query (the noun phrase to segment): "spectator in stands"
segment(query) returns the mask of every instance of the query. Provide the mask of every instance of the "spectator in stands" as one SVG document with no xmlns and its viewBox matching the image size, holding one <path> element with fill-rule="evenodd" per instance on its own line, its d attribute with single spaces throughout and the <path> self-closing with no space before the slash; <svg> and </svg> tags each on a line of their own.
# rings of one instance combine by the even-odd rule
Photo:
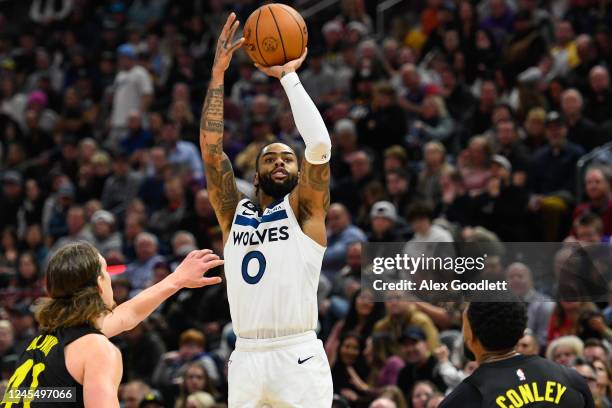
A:
<svg viewBox="0 0 612 408">
<path fill-rule="evenodd" d="M 122 353 L 123 361 L 123 378 L 128 381 L 139 379 L 143 380 L 145 383 L 150 384 L 153 377 L 153 372 L 157 363 L 165 352 L 166 348 L 158 334 L 152 330 L 146 322 L 141 322 L 132 329 L 123 333 L 119 338 L 120 340 L 119 347 Z"/>
<path fill-rule="evenodd" d="M 23 178 L 19 172 L 9 170 L 4 172 L 2 178 L 2 191 L 0 203 L 0 225 L 6 226 L 11 225 L 17 228 L 17 216 L 23 195 L 23 186 L 22 188 Z"/>
<path fill-rule="evenodd" d="M 532 161 L 533 165 L 529 174 L 529 179 L 534 193 L 529 204 L 531 210 L 539 212 L 541 218 L 544 237 L 546 241 L 558 241 L 563 234 L 562 226 L 562 219 L 567 213 L 571 204 L 575 198 L 573 193 L 575 184 L 576 163 L 585 151 L 579 146 L 567 141 L 567 127 L 562 117 L 556 112 L 552 112 L 547 115 L 546 124 L 546 133 L 549 145 L 539 149 L 535 154 Z"/>
<path fill-rule="evenodd" d="M 406 364 L 398 374 L 397 384 L 404 393 L 404 394 L 414 405 L 413 393 L 419 381 L 427 380 L 433 383 L 439 389 L 444 391 L 447 387 L 436 368 L 439 363 L 429 347 L 425 333 L 421 328 L 414 326 L 409 326 L 404 329 L 399 340 L 403 358 Z M 424 398 L 423 402 L 428 398 Z M 435 388 L 430 391 L 435 391 Z"/>
<path fill-rule="evenodd" d="M 401 242 L 410 238 L 411 232 L 404 220 L 398 217 L 397 211 L 394 205 L 388 201 L 378 201 L 372 207 L 370 213 L 371 231 L 368 235 L 368 242 Z"/>
<path fill-rule="evenodd" d="M 425 314 L 417 310 L 416 306 L 403 299 L 401 293 L 389 293 L 385 295 L 385 304 L 386 316 L 375 324 L 374 329 L 374 333 L 386 332 L 391 336 L 393 343 L 397 346 L 404 330 L 408 327 L 413 326 L 419 327 L 426 335 L 426 339 L 430 349 L 435 349 L 438 345 L 438 332 L 435 326 L 429 317 Z"/>
<path fill-rule="evenodd" d="M 439 95 L 429 95 L 424 98 L 420 115 L 418 119 L 412 122 L 412 126 L 410 131 L 411 135 L 422 144 L 432 141 L 442 142 L 448 146 L 454 146 L 454 141 L 450 139 L 453 136 L 454 126 L 453 120 L 449 115 L 443 100 Z"/>
<path fill-rule="evenodd" d="M 117 218 L 124 218 L 126 208 L 129 202 L 137 196 L 142 180 L 141 176 L 130 168 L 129 155 L 123 151 L 117 151 L 114 156 L 113 161 L 113 174 L 106 179 L 102 193 L 101 200 L 104 209 L 111 212 Z"/>
<path fill-rule="evenodd" d="M 467 114 L 465 123 L 466 131 L 468 137 L 481 134 L 491 127 L 492 123 L 492 113 L 498 98 L 498 93 L 494 82 L 490 80 L 484 80 L 480 85 L 479 99 L 477 105 L 473 107 L 471 111 Z"/>
<path fill-rule="evenodd" d="M 157 146 L 149 149 L 149 163 L 145 171 L 145 176 L 140 186 L 138 197 L 147 203 L 147 210 L 152 213 L 162 207 L 165 199 L 164 194 L 164 181 L 167 175 L 169 168 L 165 150 L 161 147 Z"/>
<path fill-rule="evenodd" d="M 68 230 L 68 234 L 60 238 L 51 249 L 51 252 L 54 252 L 63 246 L 70 243 L 82 240 L 91 240 L 92 238 L 91 232 L 87 228 L 84 208 L 74 204 L 68 211 L 66 219 Z"/>
<path fill-rule="evenodd" d="M 134 152 L 151 147 L 153 143 L 153 137 L 150 131 L 142 127 L 142 117 L 140 111 L 136 110 L 130 112 L 127 118 L 127 132 L 119 139 L 119 147 L 129 155 L 132 155 Z"/>
<path fill-rule="evenodd" d="M 432 141 L 425 144 L 423 148 L 423 158 L 424 166 L 418 175 L 418 180 L 416 188 L 416 192 L 423 200 L 432 204 L 440 202 L 442 194 L 440 183 L 441 174 L 453 168 L 446 162 L 446 150 L 443 144 L 439 142 Z"/>
<path fill-rule="evenodd" d="M 603 236 L 603 224 L 600 217 L 592 213 L 586 212 L 581 215 L 574 220 L 573 227 L 575 231 L 575 237 L 578 242 L 583 245 L 598 244 L 609 240 L 609 236 Z"/>
<path fill-rule="evenodd" d="M 196 185 L 203 183 L 204 177 L 204 171 L 202 161 L 199 153 L 196 147 L 190 142 L 184 140 L 180 140 L 180 136 L 182 129 L 178 123 L 168 122 L 163 125 L 162 136 L 163 144 L 166 149 L 168 163 L 176 166 L 180 169 L 186 171 L 186 176 Z"/>
<path fill-rule="evenodd" d="M 325 349 L 332 366 L 336 359 L 336 352 L 341 338 L 347 333 L 354 333 L 359 335 L 361 339 L 366 339 L 372 332 L 375 323 L 384 316 L 384 308 L 381 302 L 375 302 L 374 295 L 369 290 L 359 290 L 352 295 L 348 312 L 345 319 L 340 320 L 335 324 L 330 333 L 325 344 Z"/>
<path fill-rule="evenodd" d="M 610 87 L 610 78 L 608 69 L 600 64 L 591 69 L 589 76 L 588 102 L 585 108 L 585 115 L 594 122 L 599 125 L 609 120 L 609 113 L 612 108 L 612 90 Z"/>
<path fill-rule="evenodd" d="M 386 188 L 390 201 L 398 211 L 401 217 L 405 217 L 407 213 L 408 207 L 415 195 L 409 174 L 404 169 L 399 168 L 386 171 Z"/>
<path fill-rule="evenodd" d="M 529 152 L 527 148 L 521 140 L 515 122 L 510 119 L 504 119 L 499 121 L 495 125 L 495 139 L 494 144 L 496 153 L 501 155 L 509 160 L 515 173 L 516 171 L 525 173 L 528 169 L 529 165 Z"/>
<path fill-rule="evenodd" d="M 598 383 L 597 378 L 597 373 L 594 367 L 591 363 L 586 361 L 581 358 L 577 358 L 571 365 L 586 381 L 593 396 L 594 403 L 596 407 L 601 406 L 605 407 L 609 407 L 609 401 L 604 402 L 605 394 L 605 388 L 601 387 Z"/>
<path fill-rule="evenodd" d="M 348 246 L 354 242 L 362 242 L 366 241 L 366 237 L 363 231 L 351 223 L 350 216 L 343 204 L 335 203 L 330 206 L 327 216 L 327 224 L 328 234 L 327 249 L 324 256 L 322 266 L 322 271 L 327 277 L 333 281 L 336 277 L 337 273 L 344 264 L 346 259 Z"/>
<path fill-rule="evenodd" d="M 189 231 L 196 237 L 197 243 L 197 247 L 202 248 L 207 248 L 211 247 L 211 231 L 217 224 L 215 214 L 209 199 L 208 190 L 202 189 L 195 193 L 194 198 L 193 210 L 186 213 L 181 222 L 179 229 Z"/>
<path fill-rule="evenodd" d="M 200 363 L 206 372 L 206 379 L 209 384 L 203 384 L 208 387 L 212 387 L 221 383 L 221 374 L 215 358 L 209 353 L 205 352 L 206 340 L 204 335 L 200 330 L 190 329 L 181 333 L 179 340 L 179 345 L 178 350 L 168 352 L 164 355 L 155 369 L 153 376 L 153 383 L 161 387 L 166 387 L 177 382 L 175 381 L 183 376 L 189 368 L 191 363 L 196 362 Z"/>
<path fill-rule="evenodd" d="M 412 388 L 411 395 L 411 408 L 426 408 L 428 402 L 435 394 L 439 394 L 437 387 L 429 381 L 425 380 L 426 381 L 417 381 Z"/>
<path fill-rule="evenodd" d="M 185 189 L 179 177 L 171 177 L 166 180 L 164 184 L 164 193 L 166 205 L 153 213 L 150 219 L 150 227 L 165 244 L 169 242 L 173 232 L 179 228 L 182 220 L 188 216 L 189 210 Z"/>
<path fill-rule="evenodd" d="M 607 236 L 612 235 L 612 195 L 611 191 L 612 175 L 608 167 L 600 166 L 592 166 L 587 169 L 585 173 L 584 185 L 588 201 L 582 203 L 577 206 L 574 211 L 574 220 L 586 212 L 590 212 L 600 216 L 603 223 L 603 234 Z"/>
<path fill-rule="evenodd" d="M 601 340 L 592 338 L 584 342 L 583 356 L 586 361 L 591 362 L 598 360 L 605 362 L 608 362 L 610 357 L 610 351 L 606 348 Z"/>
<path fill-rule="evenodd" d="M 560 337 L 549 343 L 546 352 L 546 358 L 562 365 L 571 366 L 576 358 L 581 358 L 583 351 L 583 342 L 577 337 L 572 335 Z"/>
<path fill-rule="evenodd" d="M 406 121 L 404 112 L 398 105 L 396 93 L 395 89 L 387 82 L 381 82 L 374 86 L 373 91 L 372 100 L 367 113 L 357 124 L 360 143 L 368 146 L 379 152 L 395 144 L 402 142 L 406 132 Z"/>
<path fill-rule="evenodd" d="M 153 266 L 158 262 L 164 260 L 158 253 L 159 242 L 156 236 L 147 232 L 143 232 L 137 235 L 135 243 L 135 248 L 137 259 L 133 262 L 127 265 L 125 276 L 129 279 L 133 289 L 130 296 L 133 296 L 141 290 L 147 287 L 152 279 L 153 275 Z"/>
<path fill-rule="evenodd" d="M 378 391 L 382 387 L 396 384 L 398 375 L 401 370 L 405 365 L 404 360 L 396 354 L 395 347 L 389 334 L 384 332 L 374 333 L 366 340 L 366 345 L 363 354 L 371 368 L 368 380 L 368 384 L 373 390 Z"/>
<path fill-rule="evenodd" d="M 368 369 L 362 354 L 362 350 L 361 337 L 355 333 L 347 333 L 340 340 L 337 352 L 338 357 L 332 367 L 332 376 L 334 392 L 343 396 L 352 404 L 362 403 L 368 399 L 367 395 L 359 389 L 358 384 L 364 383 L 364 379 L 367 378 Z"/>
<path fill-rule="evenodd" d="M 91 219 L 92 228 L 91 229 L 91 242 L 102 255 L 102 256 L 106 256 L 113 251 L 121 251 L 122 247 L 122 241 L 121 234 L 115 230 L 116 221 L 112 213 L 104 210 L 98 210 L 93 215 Z"/>
<path fill-rule="evenodd" d="M 546 344 L 548 333 L 548 323 L 554 308 L 554 304 L 551 298 L 537 291 L 534 286 L 532 273 L 528 266 L 520 262 L 516 262 L 509 265 L 506 269 L 506 280 L 510 289 L 521 299 L 527 304 L 527 326 L 536 338 L 538 344 Z"/>
<path fill-rule="evenodd" d="M 6 320 L 0 320 L 0 364 L 4 365 L 4 364 L 9 362 L 13 357 L 16 363 L 17 353 L 15 347 L 13 328 L 10 321 Z M 2 379 L 6 379 L 2 375 Z"/>
<path fill-rule="evenodd" d="M 470 141 L 467 149 L 463 150 L 458 157 L 458 167 L 462 176 L 464 185 L 468 193 L 474 195 L 482 191 L 486 186 L 491 176 L 491 161 L 493 153 L 492 148 L 490 144 L 485 137 L 479 136 L 474 136 Z"/>
<path fill-rule="evenodd" d="M 408 211 L 408 219 L 414 232 L 414 237 L 409 241 L 414 242 L 453 242 L 454 240 L 451 234 L 445 229 L 437 225 L 433 224 L 433 210 L 429 204 L 417 202 L 410 207 Z"/>
<path fill-rule="evenodd" d="M 308 54 L 308 66 L 301 74 L 301 81 L 314 102 L 319 105 L 325 102 L 329 102 L 335 91 L 334 69 L 330 65 L 326 63 L 323 57 L 323 50 L 317 47 L 313 47 Z"/>
<path fill-rule="evenodd" d="M 188 400 L 196 398 L 200 400 L 205 398 L 214 402 L 219 395 L 218 391 L 211 380 L 207 370 L 202 361 L 194 361 L 187 364 L 183 372 L 179 395 L 174 408 L 192 408 Z M 196 394 L 206 394 L 197 396 Z"/>
<path fill-rule="evenodd" d="M 357 132 L 355 124 L 353 120 L 345 118 L 338 120 L 334 127 L 332 148 L 334 149 L 330 162 L 331 170 L 335 178 L 339 179 L 350 176 L 350 166 L 349 161 L 352 154 L 358 150 L 357 136 Z"/>
<path fill-rule="evenodd" d="M 12 304 L 8 310 L 9 314 L 9 319 L 13 328 L 14 348 L 17 354 L 20 356 L 30 342 L 36 335 L 36 328 L 34 316 L 30 303 L 27 299 L 13 304 Z"/>
<path fill-rule="evenodd" d="M 535 336 L 530 329 L 526 329 L 523 337 L 518 342 L 516 347 L 516 351 L 524 355 L 539 355 L 540 351 L 540 344 Z"/>
<path fill-rule="evenodd" d="M 561 107 L 564 120 L 567 126 L 567 139 L 573 143 L 582 146 L 586 153 L 594 148 L 606 142 L 600 138 L 600 134 L 597 130 L 595 123 L 583 116 L 583 99 L 581 93 L 575 89 L 566 89 L 561 96 Z"/>
<path fill-rule="evenodd" d="M 123 403 L 125 408 L 139 408 L 140 404 L 144 399 L 146 394 L 150 393 L 150 389 L 148 385 L 144 382 L 140 380 L 132 380 L 126 384 L 122 389 L 121 394 L 121 402 Z"/>
<path fill-rule="evenodd" d="M 524 142 L 531 154 L 546 144 L 545 131 L 545 127 L 546 111 L 542 108 L 533 108 L 528 113 L 523 125 L 526 135 Z"/>
<path fill-rule="evenodd" d="M 113 94 L 113 101 L 110 119 L 111 133 L 109 143 L 115 147 L 119 139 L 124 133 L 127 126 L 128 116 L 134 110 L 138 111 L 142 114 L 146 113 L 153 100 L 154 92 L 152 81 L 144 67 L 138 65 L 136 48 L 132 45 L 127 43 L 122 45 L 117 49 L 119 70 L 115 79 Z"/>
<path fill-rule="evenodd" d="M 351 176 L 340 180 L 331 190 L 331 196 L 332 202 L 338 202 L 344 205 L 352 216 L 356 216 L 360 200 L 362 196 L 361 192 L 364 186 L 374 179 L 372 164 L 372 159 L 364 150 L 360 150 L 353 153 L 349 158 L 350 172 Z"/>
</svg>

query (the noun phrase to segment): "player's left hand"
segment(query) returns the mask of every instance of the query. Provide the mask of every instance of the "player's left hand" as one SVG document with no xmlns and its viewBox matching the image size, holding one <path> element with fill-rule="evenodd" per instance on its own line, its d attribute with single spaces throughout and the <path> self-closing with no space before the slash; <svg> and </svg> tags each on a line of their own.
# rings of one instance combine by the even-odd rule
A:
<svg viewBox="0 0 612 408">
<path fill-rule="evenodd" d="M 213 254 L 212 250 L 206 249 L 204 250 L 196 250 L 189 253 L 170 276 L 177 280 L 177 284 L 183 288 L 197 288 L 220 283 L 223 280 L 219 277 L 204 277 L 203 275 L 209 270 L 221 265 L 225 262 L 220 259 L 218 255 Z"/>
<path fill-rule="evenodd" d="M 296 72 L 304 61 L 307 55 L 308 50 L 306 47 L 303 53 L 298 59 L 296 59 L 288 62 L 283 65 L 272 66 L 268 67 L 262 66 L 256 63 L 255 62 L 255 66 L 261 71 L 267 75 L 279 79 L 285 75 L 291 72 Z"/>
</svg>

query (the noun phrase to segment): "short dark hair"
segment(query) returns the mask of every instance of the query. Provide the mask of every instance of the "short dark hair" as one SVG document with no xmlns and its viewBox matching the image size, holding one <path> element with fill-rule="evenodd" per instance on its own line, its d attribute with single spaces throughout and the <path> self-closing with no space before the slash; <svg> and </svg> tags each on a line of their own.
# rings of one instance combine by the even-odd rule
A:
<svg viewBox="0 0 612 408">
<path fill-rule="evenodd" d="M 589 211 L 587 211 L 576 218 L 574 225 L 575 228 L 579 226 L 584 227 L 594 227 L 600 235 L 603 231 L 603 223 L 601 217 L 594 213 Z"/>
<path fill-rule="evenodd" d="M 508 297 L 507 301 L 495 302 L 470 302 L 467 312 L 467 315 L 472 332 L 486 350 L 495 351 L 510 349 L 515 346 L 519 339 L 523 337 L 527 322 L 527 312 L 525 304 L 517 299 L 502 295 L 501 298 Z"/>
<path fill-rule="evenodd" d="M 408 221 L 411 222 L 417 219 L 423 218 L 427 218 L 432 221 L 433 217 L 433 209 L 431 205 L 425 202 L 416 202 L 410 206 L 408 210 L 407 217 Z"/>
<path fill-rule="evenodd" d="M 285 144 L 285 143 L 277 141 L 273 141 L 266 144 L 260 149 L 256 157 L 255 162 L 255 171 L 258 172 L 259 168 L 259 162 L 264 150 L 270 145 L 279 143 L 281 144 Z M 287 145 L 293 152 L 296 156 L 298 160 L 298 162 L 300 158 L 297 152 L 291 146 Z"/>
</svg>

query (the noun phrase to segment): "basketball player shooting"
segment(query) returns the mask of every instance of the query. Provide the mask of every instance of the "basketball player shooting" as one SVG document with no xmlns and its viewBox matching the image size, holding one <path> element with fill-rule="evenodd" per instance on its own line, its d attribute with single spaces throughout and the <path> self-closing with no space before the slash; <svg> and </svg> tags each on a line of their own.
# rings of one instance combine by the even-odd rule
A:
<svg viewBox="0 0 612 408">
<path fill-rule="evenodd" d="M 255 202 L 243 197 L 238 191 L 230 161 L 222 149 L 223 129 L 224 72 L 228 68 L 233 54 L 244 42 L 244 38 L 233 41 L 239 24 L 233 12 L 226 22 L 218 41 L 211 79 L 202 112 L 200 140 L 210 198 L 223 234 L 225 269 L 233 328 L 237 336 L 236 348 L 229 359 L 229 404 L 230 408 L 257 407 L 331 407 L 333 395 L 330 368 L 322 345 L 314 332 L 318 316 L 316 295 L 322 259 L 326 248 L 325 216 L 329 205 L 330 156 L 331 142 L 321 115 L 299 81 L 296 71 L 304 61 L 306 54 L 281 66 L 258 67 L 265 74 L 279 79 L 288 97 L 297 128 L 305 142 L 305 157 L 299 170 L 297 154 L 286 144 L 272 143 L 262 148 L 256 160 L 256 173 L 254 178 L 257 194 Z"/>
</svg>

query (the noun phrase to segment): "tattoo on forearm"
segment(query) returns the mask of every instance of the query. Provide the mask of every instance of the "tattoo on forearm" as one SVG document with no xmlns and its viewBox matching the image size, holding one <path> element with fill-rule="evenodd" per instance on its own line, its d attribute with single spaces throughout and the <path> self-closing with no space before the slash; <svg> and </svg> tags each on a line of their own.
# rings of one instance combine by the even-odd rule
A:
<svg viewBox="0 0 612 408">
<path fill-rule="evenodd" d="M 208 89 L 201 115 L 200 130 L 215 133 L 223 133 L 223 109 L 224 87 L 225 86 L 221 85 L 220 86 Z"/>
<path fill-rule="evenodd" d="M 218 138 L 220 139 L 215 143 L 207 143 L 206 146 L 207 152 L 211 155 L 220 155 L 223 153 L 222 146 L 222 138 Z"/>
<path fill-rule="evenodd" d="M 235 211 L 236 204 L 239 200 L 240 194 L 236 186 L 233 170 L 229 159 L 225 154 L 220 164 L 214 165 L 206 165 L 206 169 L 208 181 L 208 188 L 210 195 L 211 203 L 220 215 L 226 215 Z M 208 149 L 212 149 L 214 145 L 208 145 Z"/>
<path fill-rule="evenodd" d="M 302 178 L 301 182 L 305 183 L 309 187 L 317 191 L 325 191 L 329 189 L 330 175 L 330 168 L 329 163 L 322 165 L 316 165 L 306 164 L 306 165 L 302 174 Z"/>
</svg>

